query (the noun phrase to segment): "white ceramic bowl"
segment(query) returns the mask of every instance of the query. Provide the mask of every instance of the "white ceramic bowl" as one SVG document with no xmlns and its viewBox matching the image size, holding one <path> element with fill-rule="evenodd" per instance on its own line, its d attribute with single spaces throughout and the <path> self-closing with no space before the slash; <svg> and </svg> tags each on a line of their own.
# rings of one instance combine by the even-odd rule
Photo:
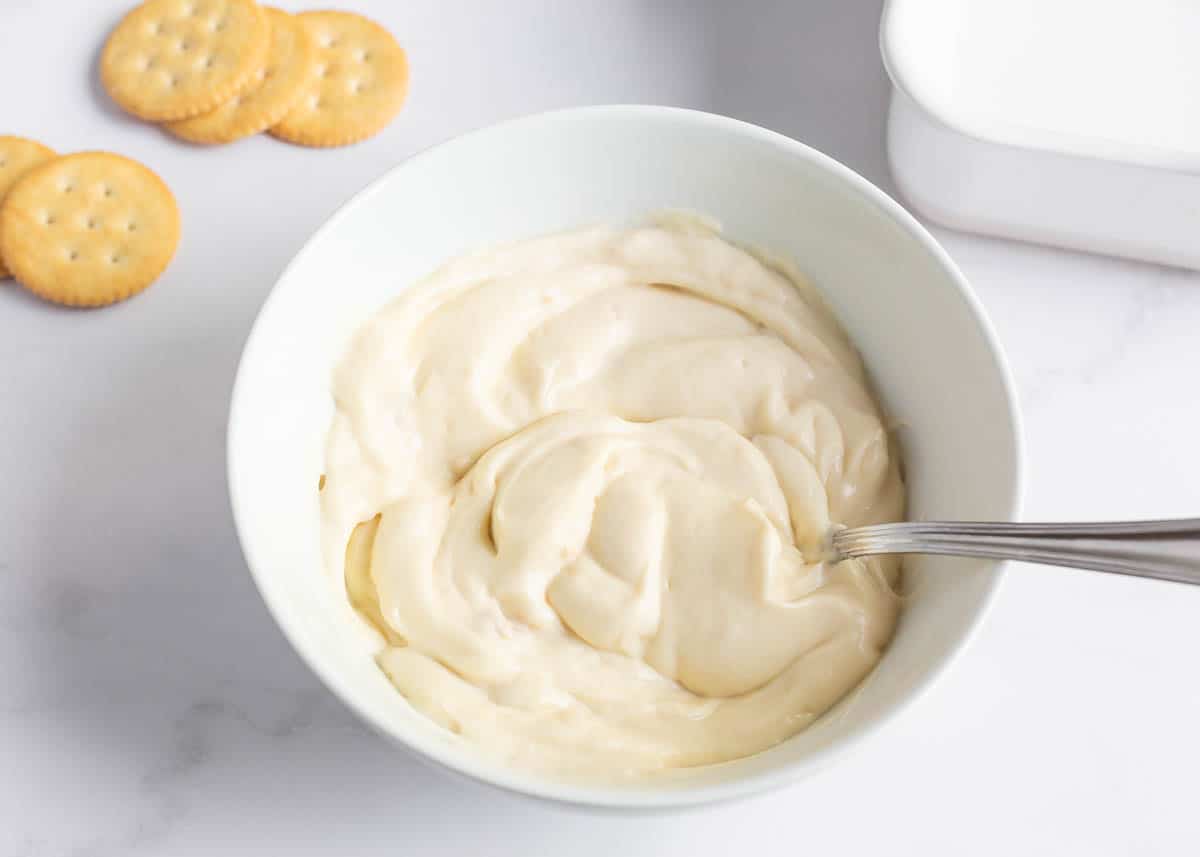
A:
<svg viewBox="0 0 1200 857">
<path fill-rule="evenodd" d="M 1017 516 L 1021 468 L 1018 420 L 1012 385 L 994 334 L 964 279 L 932 237 L 892 200 L 853 172 L 797 141 L 729 118 L 661 107 L 597 107 L 543 114 L 504 123 L 452 140 L 400 164 L 354 198 L 311 238 L 276 284 L 248 338 L 233 393 L 228 442 L 229 483 L 235 519 L 249 567 L 271 612 L 296 650 L 333 692 L 377 730 L 425 759 L 479 780 L 531 795 L 593 806 L 651 808 L 685 805 L 738 796 L 799 779 L 872 733 L 928 686 L 963 645 L 982 616 L 999 576 L 997 563 L 925 558 L 907 563 L 908 604 L 891 647 L 867 682 L 810 728 L 766 753 L 727 764 L 681 772 L 665 781 L 624 787 L 565 784 L 500 765 L 414 711 L 384 678 L 358 634 L 350 633 L 348 609 L 320 563 L 317 486 L 332 408 L 330 375 L 351 334 L 368 316 L 438 264 L 482 244 L 532 236 L 598 222 L 624 222 L 664 208 L 686 208 L 717 218 L 732 239 L 792 258 L 822 288 L 865 359 L 886 407 L 901 425 L 912 517 L 1004 520 Z"/>
</svg>

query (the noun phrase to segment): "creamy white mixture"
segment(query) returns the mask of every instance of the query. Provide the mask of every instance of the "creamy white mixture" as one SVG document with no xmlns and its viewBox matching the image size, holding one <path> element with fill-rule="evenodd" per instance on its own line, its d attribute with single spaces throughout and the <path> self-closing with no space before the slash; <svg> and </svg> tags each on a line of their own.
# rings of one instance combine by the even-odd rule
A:
<svg viewBox="0 0 1200 857">
<path fill-rule="evenodd" d="M 466 739 L 521 766 L 563 775 L 631 775 L 733 759 L 766 749 L 805 727 L 857 684 L 877 661 L 894 628 L 898 567 L 891 561 L 812 562 L 830 528 L 898 519 L 904 507 L 895 454 L 856 353 L 812 287 L 692 221 L 627 230 L 601 228 L 532 240 L 455 260 L 401 296 L 364 326 L 335 375 L 336 406 L 322 497 L 328 562 L 345 579 L 348 598 L 379 635 L 378 663 L 410 704 Z"/>
</svg>

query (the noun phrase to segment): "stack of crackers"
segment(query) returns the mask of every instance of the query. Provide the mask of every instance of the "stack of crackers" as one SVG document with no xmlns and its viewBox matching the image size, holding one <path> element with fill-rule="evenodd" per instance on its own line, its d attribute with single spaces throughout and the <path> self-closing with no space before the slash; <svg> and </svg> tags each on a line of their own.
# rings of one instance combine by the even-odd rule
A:
<svg viewBox="0 0 1200 857">
<path fill-rule="evenodd" d="M 136 294 L 151 284 L 167 266 L 175 252 L 180 232 L 179 212 L 173 194 L 156 174 L 136 161 L 108 152 L 83 152 L 60 157 L 47 146 L 20 137 L 0 136 L 0 276 L 11 274 L 29 290 L 48 300 L 71 306 L 104 306 Z"/>
<path fill-rule="evenodd" d="M 160 124 L 173 135 L 197 143 L 227 143 L 264 131 L 289 142 L 318 147 L 347 145 L 375 135 L 400 111 L 408 90 L 407 55 L 387 30 L 357 14 L 329 11 L 290 14 L 246 0 L 149 0 L 129 13 L 111 33 L 101 56 L 101 76 L 108 93 L 129 113 Z M 156 174 L 136 161 L 107 152 L 84 152 L 60 157 L 46 145 L 19 137 L 0 136 L 0 279 L 12 275 L 29 290 L 54 302 L 75 306 L 103 306 L 141 292 L 163 272 L 176 251 L 180 232 L 179 212 L 173 194 Z"/>
<path fill-rule="evenodd" d="M 169 132 L 188 141 L 210 144 L 231 142 L 264 131 L 289 142 L 318 147 L 348 145 L 379 133 L 398 114 L 408 91 L 408 66 L 405 52 L 385 29 L 361 15 L 335 11 L 307 12 L 294 15 L 247 0 L 149 0 L 129 13 L 115 28 L 103 50 L 100 65 L 102 81 L 113 99 L 130 114 L 161 124 Z"/>
</svg>

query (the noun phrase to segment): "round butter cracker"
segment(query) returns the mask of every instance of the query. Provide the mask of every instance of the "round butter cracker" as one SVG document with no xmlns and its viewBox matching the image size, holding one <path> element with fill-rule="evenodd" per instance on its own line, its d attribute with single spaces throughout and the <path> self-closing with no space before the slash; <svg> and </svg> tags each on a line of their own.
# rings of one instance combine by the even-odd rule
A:
<svg viewBox="0 0 1200 857">
<path fill-rule="evenodd" d="M 206 144 L 227 143 L 262 132 L 282 119 L 297 102 L 313 78 L 316 65 L 315 44 L 306 27 L 294 16 L 277 9 L 264 7 L 270 22 L 270 46 L 265 65 L 256 74 L 253 87 L 239 94 L 210 112 L 186 119 L 164 123 L 164 127 L 173 135 L 192 142 Z"/>
<path fill-rule="evenodd" d="M 101 81 L 114 100 L 129 113 L 149 121 L 172 121 L 212 111 L 251 84 L 265 62 L 270 42 L 270 27 L 266 13 L 251 0 L 149 0 L 130 12 L 111 33 L 100 60 Z"/>
<path fill-rule="evenodd" d="M 269 131 L 272 135 L 289 142 L 308 146 L 325 147 L 346 145 L 366 139 L 381 131 L 399 112 L 407 95 L 409 74 L 406 54 L 388 31 L 371 20 L 353 13 L 330 11 L 300 13 L 297 17 L 308 28 L 316 43 L 317 57 L 316 78 L 293 109 Z"/>
<path fill-rule="evenodd" d="M 180 232 L 179 212 L 173 194 L 156 174 L 135 160 L 104 152 L 85 152 L 57 158 L 29 171 L 11 190 L 0 212 L 0 251 L 19 282 L 34 293 L 53 302 L 74 306 L 103 306 L 134 295 L 149 286 L 166 267 L 175 252 Z"/>
<path fill-rule="evenodd" d="M 12 186 L 31 169 L 57 156 L 52 149 L 38 142 L 21 137 L 0 135 L 0 205 L 2 203 Z M 0 254 L 0 280 L 11 276 Z"/>
</svg>

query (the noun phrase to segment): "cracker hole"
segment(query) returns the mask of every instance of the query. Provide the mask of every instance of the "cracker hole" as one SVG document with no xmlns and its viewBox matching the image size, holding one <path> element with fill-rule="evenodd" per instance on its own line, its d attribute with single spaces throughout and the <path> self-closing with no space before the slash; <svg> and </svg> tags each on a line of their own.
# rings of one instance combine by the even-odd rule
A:
<svg viewBox="0 0 1200 857">
<path fill-rule="evenodd" d="M 180 52 L 185 52 L 190 51 L 191 45 L 187 40 L 182 40 L 177 43 L 177 50 Z"/>
<path fill-rule="evenodd" d="M 5 158 L 1 157 L 0 158 L 0 167 L 4 167 L 7 163 Z"/>
<path fill-rule="evenodd" d="M 362 91 L 365 85 L 360 81 L 354 80 L 349 82 L 349 88 L 353 93 L 357 93 Z"/>
<path fill-rule="evenodd" d="M 95 230 L 99 225 L 98 221 L 94 218 L 88 218 L 86 221 L 86 228 L 89 230 Z"/>
<path fill-rule="evenodd" d="M 130 232 L 136 231 L 138 227 L 136 222 L 131 221 L 126 224 L 126 230 Z"/>
<path fill-rule="evenodd" d="M 56 221 L 55 215 L 49 212 L 42 212 L 41 217 L 41 222 L 45 225 L 53 225 Z"/>
<path fill-rule="evenodd" d="M 109 264 L 116 264 L 120 262 L 122 258 L 119 254 L 113 253 L 109 255 L 107 260 Z"/>
<path fill-rule="evenodd" d="M 110 198 L 116 195 L 111 187 L 106 185 L 102 185 L 103 197 Z"/>
<path fill-rule="evenodd" d="M 203 58 L 202 64 L 204 68 L 209 69 L 213 67 L 214 63 L 214 59 L 211 55 Z"/>
<path fill-rule="evenodd" d="M 222 31 L 226 28 L 227 24 L 226 19 L 222 18 L 210 23 L 210 28 L 214 31 Z"/>
<path fill-rule="evenodd" d="M 59 186 L 62 193 L 72 193 L 75 188 L 74 181 L 68 180 Z"/>
<path fill-rule="evenodd" d="M 70 261 L 74 261 L 78 259 L 79 254 L 77 250 L 72 249 L 67 251 L 67 259 Z"/>
</svg>

